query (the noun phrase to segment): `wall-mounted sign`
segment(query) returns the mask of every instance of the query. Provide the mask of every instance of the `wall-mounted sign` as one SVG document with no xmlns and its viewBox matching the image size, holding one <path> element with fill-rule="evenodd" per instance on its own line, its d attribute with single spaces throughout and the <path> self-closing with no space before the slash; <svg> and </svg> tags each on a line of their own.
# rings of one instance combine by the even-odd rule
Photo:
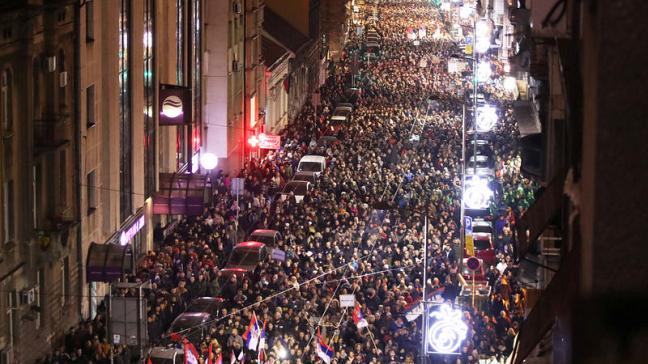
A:
<svg viewBox="0 0 648 364">
<path fill-rule="evenodd" d="M 160 84 L 159 97 L 159 125 L 182 125 L 191 122 L 191 109 L 192 103 L 191 90 L 190 88 L 174 85 Z"/>
<path fill-rule="evenodd" d="M 262 149 L 279 149 L 281 146 L 281 137 L 278 135 L 272 135 L 262 133 L 258 135 L 259 144 L 259 148 Z"/>
<path fill-rule="evenodd" d="M 120 237 L 120 245 L 124 246 L 128 244 L 145 225 L 145 217 L 146 216 L 142 215 L 130 226 L 122 230 Z"/>
</svg>

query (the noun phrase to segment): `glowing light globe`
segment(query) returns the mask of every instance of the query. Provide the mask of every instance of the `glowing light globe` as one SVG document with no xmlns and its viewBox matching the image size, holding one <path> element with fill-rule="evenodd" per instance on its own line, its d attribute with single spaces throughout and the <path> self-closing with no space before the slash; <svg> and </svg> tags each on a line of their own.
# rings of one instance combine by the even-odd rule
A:
<svg viewBox="0 0 648 364">
<path fill-rule="evenodd" d="M 203 153 L 201 157 L 200 161 L 203 168 L 207 170 L 212 170 L 217 166 L 218 162 L 218 158 L 212 153 Z"/>
</svg>

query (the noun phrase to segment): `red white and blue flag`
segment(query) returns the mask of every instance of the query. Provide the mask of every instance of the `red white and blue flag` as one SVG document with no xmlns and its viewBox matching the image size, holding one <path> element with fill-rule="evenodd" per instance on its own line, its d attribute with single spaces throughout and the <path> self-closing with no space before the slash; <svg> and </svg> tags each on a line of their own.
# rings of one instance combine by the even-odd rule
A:
<svg viewBox="0 0 648 364">
<path fill-rule="evenodd" d="M 361 311 L 360 305 L 356 304 L 352 314 L 353 320 L 359 330 L 368 326 L 368 323 L 364 317 Z"/>
<path fill-rule="evenodd" d="M 266 348 L 267 344 L 266 333 L 266 321 L 264 320 L 263 326 L 261 330 L 258 347 L 258 362 L 261 363 L 265 362 L 267 358 L 266 357 Z"/>
<path fill-rule="evenodd" d="M 335 354 L 334 350 L 331 346 L 327 345 L 325 341 L 322 337 L 318 331 L 317 335 L 318 339 L 317 352 L 318 357 L 323 360 L 326 364 L 330 364 L 332 359 L 333 358 Z"/>
<path fill-rule="evenodd" d="M 250 350 L 257 350 L 259 343 L 260 336 L 261 332 L 257 318 L 255 313 L 253 311 L 252 317 L 250 323 L 248 327 L 243 335 L 243 339 L 245 340 L 245 346 Z"/>
<path fill-rule="evenodd" d="M 223 352 L 219 353 L 217 358 L 216 359 L 215 364 L 223 364 L 223 360 L 222 353 Z"/>
<path fill-rule="evenodd" d="M 198 359 L 199 357 L 196 349 L 193 344 L 187 341 L 185 341 L 183 345 L 184 355 L 184 364 L 199 364 L 199 360 Z"/>
</svg>

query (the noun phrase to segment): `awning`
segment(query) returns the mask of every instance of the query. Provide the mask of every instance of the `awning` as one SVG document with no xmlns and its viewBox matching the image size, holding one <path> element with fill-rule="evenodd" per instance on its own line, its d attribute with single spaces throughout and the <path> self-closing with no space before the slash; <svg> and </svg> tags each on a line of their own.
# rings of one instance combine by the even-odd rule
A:
<svg viewBox="0 0 648 364">
<path fill-rule="evenodd" d="M 563 185 L 563 179 L 560 174 L 548 185 L 536 199 L 534 203 L 521 217 L 517 225 L 517 240 L 518 246 L 517 255 L 520 259 L 525 256 L 531 246 L 543 232 L 553 218 L 557 215 L 560 210 L 562 205 Z"/>
<path fill-rule="evenodd" d="M 205 202 L 205 197 L 206 189 L 210 187 L 207 176 L 198 174 L 170 173 L 161 173 L 159 179 L 159 190 L 153 198 L 153 214 L 173 214 L 192 215 L 194 216 L 202 214 Z"/>
<path fill-rule="evenodd" d="M 132 262 L 130 245 L 121 245 L 108 243 L 104 244 L 100 244 L 92 242 L 89 247 L 86 265 L 86 276 L 88 282 L 112 282 L 122 277 L 124 273 L 132 272 Z"/>
<path fill-rule="evenodd" d="M 529 100 L 523 100 L 521 101 L 514 101 L 513 108 L 514 118 L 516 119 L 521 138 L 522 137 L 532 134 L 536 134 L 541 132 L 541 127 L 538 114 L 538 111 L 533 102 Z"/>
</svg>

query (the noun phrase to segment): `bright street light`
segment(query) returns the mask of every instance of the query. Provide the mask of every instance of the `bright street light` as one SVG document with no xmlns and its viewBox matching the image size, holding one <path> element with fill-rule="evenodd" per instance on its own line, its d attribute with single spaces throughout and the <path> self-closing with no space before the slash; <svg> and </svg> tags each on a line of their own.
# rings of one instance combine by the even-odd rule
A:
<svg viewBox="0 0 648 364">
<path fill-rule="evenodd" d="M 477 132 L 486 132 L 491 130 L 497 123 L 498 116 L 496 110 L 493 106 L 489 105 L 478 107 L 477 112 L 477 126 Z"/>
<path fill-rule="evenodd" d="M 514 77 L 509 76 L 504 78 L 503 85 L 506 91 L 512 92 L 513 91 L 516 89 L 517 89 L 517 82 L 515 78 L 516 77 Z"/>
<path fill-rule="evenodd" d="M 218 158 L 212 153 L 203 153 L 201 157 L 200 161 L 203 168 L 209 171 L 212 170 L 217 166 L 218 162 Z"/>
<path fill-rule="evenodd" d="M 464 194 L 464 203 L 467 208 L 472 209 L 483 209 L 488 207 L 491 198 L 493 194 L 492 190 L 488 187 L 488 181 L 476 176 L 470 179 L 466 179 Z"/>
<path fill-rule="evenodd" d="M 491 65 L 488 61 L 483 61 L 478 64 L 477 68 L 476 75 L 478 82 L 485 82 L 489 80 L 492 74 Z"/>
</svg>

